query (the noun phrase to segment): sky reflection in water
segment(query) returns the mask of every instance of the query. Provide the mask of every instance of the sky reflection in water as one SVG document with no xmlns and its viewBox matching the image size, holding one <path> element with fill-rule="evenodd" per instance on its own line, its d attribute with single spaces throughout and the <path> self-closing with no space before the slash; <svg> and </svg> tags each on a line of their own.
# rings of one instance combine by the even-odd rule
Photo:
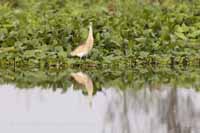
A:
<svg viewBox="0 0 200 133">
<path fill-rule="evenodd" d="M 181 87 L 174 85 L 165 85 L 161 84 L 155 85 L 147 85 L 137 90 L 130 88 L 125 89 L 109 86 L 111 87 L 105 87 L 101 86 L 101 90 L 94 93 L 93 86 L 95 82 L 89 75 L 83 72 L 82 79 L 79 77 L 79 82 L 76 80 L 68 87 L 67 91 L 63 93 L 61 89 L 54 91 L 50 89 L 44 89 L 37 87 L 30 89 L 19 89 L 14 86 L 16 85 L 1 85 L 0 90 L 0 129 L 5 133 L 15 132 L 19 133 L 32 132 L 46 132 L 51 133 L 55 132 L 88 133 L 169 133 L 200 133 L 200 93 L 194 89 L 192 83 L 190 87 Z M 83 95 L 84 88 L 86 94 Z M 80 85 L 76 85 L 77 81 Z M 92 97 L 91 93 L 95 94 Z"/>
</svg>

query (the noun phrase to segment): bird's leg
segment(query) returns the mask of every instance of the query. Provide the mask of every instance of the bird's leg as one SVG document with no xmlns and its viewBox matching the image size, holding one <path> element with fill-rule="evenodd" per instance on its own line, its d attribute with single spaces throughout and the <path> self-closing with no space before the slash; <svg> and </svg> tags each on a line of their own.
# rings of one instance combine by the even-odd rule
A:
<svg viewBox="0 0 200 133">
<path fill-rule="evenodd" d="M 85 56 L 85 62 L 87 59 L 88 55 Z"/>
<path fill-rule="evenodd" d="M 81 65 L 82 55 L 79 59 L 79 69 Z"/>
</svg>

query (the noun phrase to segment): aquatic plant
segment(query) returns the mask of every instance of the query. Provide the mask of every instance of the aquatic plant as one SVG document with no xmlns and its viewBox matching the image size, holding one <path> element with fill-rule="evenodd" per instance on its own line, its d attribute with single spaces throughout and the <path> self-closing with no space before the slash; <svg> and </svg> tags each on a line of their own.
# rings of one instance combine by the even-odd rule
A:
<svg viewBox="0 0 200 133">
<path fill-rule="evenodd" d="M 200 15 L 200 0 L 190 1 L 185 0 L 181 2 L 177 1 L 165 0 L 165 2 L 145 2 L 141 0 L 113 0 L 114 2 L 106 0 L 55 0 L 47 1 L 49 0 L 18 0 L 7 2 L 4 1 L 0 6 L 0 58 L 1 64 L 13 64 L 14 62 L 18 65 L 23 64 L 46 66 L 47 65 L 61 65 L 82 64 L 87 63 L 96 65 L 101 64 L 181 64 L 185 65 L 192 64 L 200 64 Z M 88 59 L 84 61 L 80 61 L 76 58 L 67 57 L 74 47 L 78 46 L 81 41 L 85 40 L 88 33 L 87 26 L 90 21 L 93 22 L 95 43 L 94 48 Z"/>
</svg>

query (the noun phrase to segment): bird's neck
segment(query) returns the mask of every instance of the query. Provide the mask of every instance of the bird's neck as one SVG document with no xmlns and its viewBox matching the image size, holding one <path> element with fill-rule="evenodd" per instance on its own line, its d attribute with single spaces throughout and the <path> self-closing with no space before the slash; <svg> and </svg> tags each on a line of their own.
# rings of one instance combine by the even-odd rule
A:
<svg viewBox="0 0 200 133">
<path fill-rule="evenodd" d="M 93 44 L 93 30 L 91 25 L 89 28 L 89 32 L 88 37 L 86 43 L 88 46 L 94 45 Z"/>
<path fill-rule="evenodd" d="M 89 36 L 87 37 L 93 37 L 93 30 L 91 24 L 89 27 Z"/>
</svg>

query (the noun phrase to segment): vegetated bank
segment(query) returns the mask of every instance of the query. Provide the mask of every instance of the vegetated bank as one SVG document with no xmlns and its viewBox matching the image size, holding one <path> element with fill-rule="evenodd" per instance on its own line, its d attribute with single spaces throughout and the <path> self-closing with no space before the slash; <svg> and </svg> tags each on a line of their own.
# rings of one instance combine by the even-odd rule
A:
<svg viewBox="0 0 200 133">
<path fill-rule="evenodd" d="M 161 3 L 147 2 L 140 0 L 75 0 L 42 0 L 18 0 L 7 2 L 4 0 L 0 5 L 0 57 L 1 65 L 8 64 L 13 64 L 14 62 L 18 65 L 38 65 L 42 66 L 51 65 L 64 65 L 83 64 L 87 63 L 92 65 L 109 64 L 167 64 L 200 65 L 200 0 L 176 2 L 171 0 L 165 0 Z M 80 42 L 83 42 L 87 36 L 89 22 L 93 22 L 95 42 L 94 48 L 87 59 L 81 60 L 78 58 L 72 58 L 68 56 L 74 47 L 78 46 Z"/>
</svg>

